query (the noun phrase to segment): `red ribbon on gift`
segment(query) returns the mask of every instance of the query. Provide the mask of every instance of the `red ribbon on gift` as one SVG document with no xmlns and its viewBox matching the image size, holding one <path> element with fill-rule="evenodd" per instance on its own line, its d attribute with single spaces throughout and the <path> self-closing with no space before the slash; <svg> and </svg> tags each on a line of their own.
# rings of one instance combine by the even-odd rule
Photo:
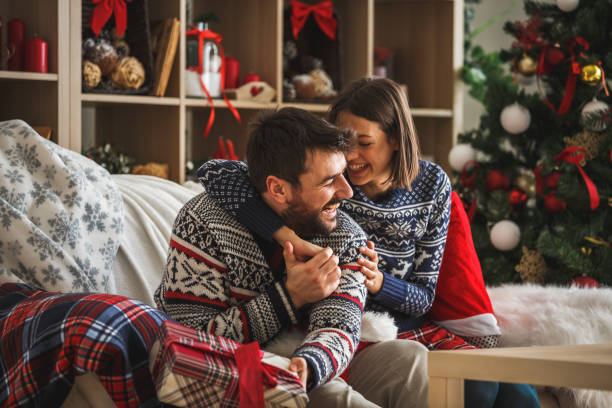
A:
<svg viewBox="0 0 612 408">
<path fill-rule="evenodd" d="M 461 179 L 460 181 L 461 185 L 471 190 L 473 194 L 472 200 L 467 211 L 468 217 L 471 223 L 475 215 L 477 208 L 477 190 L 473 183 L 480 166 L 478 162 L 474 160 L 469 160 L 464 164 L 461 175 Z M 467 171 L 472 165 L 475 167 L 474 172 L 469 176 L 467 176 Z"/>
<path fill-rule="evenodd" d="M 234 354 L 239 374 L 239 380 L 240 408 L 264 408 L 265 406 L 263 391 L 265 382 L 267 388 L 273 388 L 277 386 L 276 373 L 279 369 L 270 365 L 262 365 L 261 360 L 263 353 L 260 349 L 257 342 L 253 342 L 241 346 L 235 350 Z"/>
<path fill-rule="evenodd" d="M 206 96 L 210 106 L 211 112 L 209 116 L 208 122 L 203 134 L 203 138 L 206 139 L 214 122 L 215 116 L 214 103 L 202 79 L 203 44 L 205 39 L 209 39 L 213 41 L 217 44 L 220 54 L 221 61 L 220 74 L 220 86 L 222 95 L 228 107 L 238 122 L 241 123 L 241 119 L 238 111 L 232 105 L 224 92 L 225 72 L 225 58 L 224 51 L 221 45 L 222 36 L 219 34 L 207 29 L 201 30 L 192 25 L 188 25 L 189 29 L 186 33 L 186 35 L 193 35 L 198 37 L 198 67 L 189 67 L 188 69 L 195 71 L 199 74 L 200 84 L 202 89 Z"/>
<path fill-rule="evenodd" d="M 554 158 L 557 163 L 562 161 L 571 164 L 575 164 L 582 176 L 586 184 L 590 199 L 591 209 L 592 210 L 596 209 L 599 205 L 600 201 L 598 191 L 595 185 L 579 164 L 585 158 L 586 151 L 584 148 L 577 146 L 570 146 L 566 148 L 558 155 Z"/>
<path fill-rule="evenodd" d="M 97 4 L 90 18 L 90 26 L 96 37 L 114 12 L 115 18 L 115 22 L 117 34 L 121 37 L 123 35 L 127 26 L 127 7 L 125 1 L 130 2 L 133 0 L 93 0 L 93 4 Z"/>
<path fill-rule="evenodd" d="M 570 107 L 574 95 L 577 78 L 580 74 L 581 70 L 581 66 L 575 59 L 574 46 L 577 44 L 581 46 L 585 50 L 589 50 L 589 44 L 583 37 L 574 37 L 568 41 L 567 46 L 570 56 L 570 70 L 567 79 L 563 98 L 558 110 L 544 95 L 540 83 L 540 75 L 551 73 L 552 68 L 545 60 L 547 47 L 544 47 L 541 52 L 536 73 L 537 77 L 537 83 L 539 91 L 548 107 L 560 115 L 567 113 Z"/>
<path fill-rule="evenodd" d="M 312 12 L 317 23 L 321 29 L 330 39 L 335 40 L 336 36 L 337 22 L 333 15 L 333 6 L 331 0 L 325 0 L 315 5 L 310 6 L 297 0 L 292 0 L 291 4 L 292 10 L 292 14 L 290 20 L 292 24 L 292 28 L 294 39 L 297 39 L 299 33 L 303 27 Z"/>
</svg>

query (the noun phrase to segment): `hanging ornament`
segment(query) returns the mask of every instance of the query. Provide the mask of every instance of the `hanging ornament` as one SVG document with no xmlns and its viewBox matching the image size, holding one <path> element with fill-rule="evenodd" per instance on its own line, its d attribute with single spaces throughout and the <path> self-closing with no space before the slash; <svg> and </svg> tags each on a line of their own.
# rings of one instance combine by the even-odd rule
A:
<svg viewBox="0 0 612 408">
<path fill-rule="evenodd" d="M 602 69 L 597 65 L 593 64 L 589 64 L 582 67 L 581 71 L 580 76 L 581 81 L 591 86 L 596 86 L 601 82 L 602 76 Z"/>
<path fill-rule="evenodd" d="M 523 207 L 525 204 L 527 200 L 527 195 L 525 192 L 518 188 L 513 188 L 511 191 L 509 201 L 510 201 L 511 209 L 516 210 Z"/>
<path fill-rule="evenodd" d="M 490 232 L 490 239 L 493 246 L 500 251 L 508 251 L 514 249 L 518 244 L 520 240 L 520 230 L 517 224 L 509 220 L 503 220 L 496 223 L 492 228 Z"/>
<path fill-rule="evenodd" d="M 497 170 L 493 170 L 488 173 L 486 180 L 487 191 L 503 190 L 507 190 L 510 186 L 510 179 L 507 174 L 501 171 Z"/>
<path fill-rule="evenodd" d="M 536 193 L 536 182 L 535 177 L 532 172 L 527 172 L 522 174 L 515 179 L 515 185 L 525 192 L 532 198 Z"/>
<path fill-rule="evenodd" d="M 556 195 L 554 192 L 545 196 L 545 203 L 544 203 L 546 210 L 550 213 L 555 214 L 561 212 L 565 210 L 567 205 L 566 202 L 556 197 Z"/>
<path fill-rule="evenodd" d="M 556 171 L 552 171 L 548 176 L 544 178 L 544 184 L 548 189 L 552 190 L 556 190 L 558 185 L 558 182 L 561 176 L 560 172 Z"/>
<path fill-rule="evenodd" d="M 563 51 L 562 51 L 559 43 L 555 43 L 553 46 L 547 49 L 546 58 L 547 62 L 552 65 L 554 66 L 559 64 L 560 63 L 565 59 L 565 55 Z"/>
<path fill-rule="evenodd" d="M 459 172 L 463 171 L 464 167 L 469 161 L 473 161 L 475 158 L 475 151 L 470 144 L 457 144 L 450 150 L 449 155 L 449 163 L 452 169 Z"/>
<path fill-rule="evenodd" d="M 531 116 L 529 111 L 523 106 L 515 102 L 514 104 L 506 106 L 502 111 L 500 118 L 502 126 L 508 133 L 515 134 L 521 133 L 528 129 L 531 121 Z"/>
<path fill-rule="evenodd" d="M 579 164 L 583 167 L 585 166 L 587 161 L 592 160 L 599 152 L 600 147 L 605 138 L 604 134 L 592 132 L 587 130 L 584 130 L 571 137 L 564 137 L 563 140 L 566 146 L 578 146 L 585 149 L 585 156 Z"/>
<path fill-rule="evenodd" d="M 566 12 L 570 12 L 574 10 L 578 7 L 579 3 L 579 0 L 557 0 L 557 5 L 562 11 Z"/>
<path fill-rule="evenodd" d="M 598 288 L 600 287 L 599 282 L 592 278 L 587 276 L 588 275 L 584 274 L 583 275 L 575 278 L 571 281 L 569 286 L 571 287 L 584 288 Z"/>
<path fill-rule="evenodd" d="M 525 76 L 532 76 L 536 73 L 537 67 L 537 62 L 533 58 L 526 54 L 524 54 L 518 63 L 518 72 Z"/>
<path fill-rule="evenodd" d="M 583 107 L 581 111 L 580 124 L 586 129 L 595 132 L 603 132 L 609 125 L 611 112 L 607 104 L 594 98 Z"/>
<path fill-rule="evenodd" d="M 541 252 L 538 250 L 529 250 L 526 246 L 522 246 L 522 254 L 520 262 L 514 269 L 519 272 L 522 282 L 526 283 L 543 284 L 548 270 L 547 266 Z"/>
</svg>

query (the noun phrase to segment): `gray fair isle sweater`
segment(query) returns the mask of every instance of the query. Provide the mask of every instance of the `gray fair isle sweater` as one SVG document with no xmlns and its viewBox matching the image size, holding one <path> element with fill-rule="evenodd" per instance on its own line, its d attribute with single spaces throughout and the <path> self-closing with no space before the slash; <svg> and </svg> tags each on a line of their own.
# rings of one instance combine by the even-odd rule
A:
<svg viewBox="0 0 612 408">
<path fill-rule="evenodd" d="M 316 236 L 310 241 L 323 247 L 329 246 L 339 258 L 342 275 L 339 286 L 333 294 L 320 301 L 296 310 L 285 287 L 283 276 L 275 275 L 251 232 L 203 192 L 189 201 L 180 211 L 173 226 L 168 257 L 161 283 L 155 294 L 155 300 L 159 308 L 182 324 L 243 343 L 257 341 L 263 344 L 275 337 L 281 330 L 296 325 L 307 325 L 306 337 L 292 356 L 305 358 L 311 369 L 312 380 L 309 390 L 330 380 L 343 372 L 349 363 L 359 342 L 362 316 L 367 292 L 357 261 L 359 254 L 358 248 L 366 243 L 365 233 L 351 218 L 338 210 L 338 227 L 329 236 Z"/>
</svg>

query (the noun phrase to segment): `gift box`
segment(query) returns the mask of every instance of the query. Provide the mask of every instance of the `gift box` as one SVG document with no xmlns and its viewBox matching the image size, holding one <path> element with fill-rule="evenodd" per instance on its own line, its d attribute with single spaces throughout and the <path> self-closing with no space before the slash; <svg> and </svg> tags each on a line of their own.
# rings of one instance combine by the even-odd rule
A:
<svg viewBox="0 0 612 408">
<path fill-rule="evenodd" d="M 216 407 L 293 407 L 298 408 L 305 407 L 308 401 L 308 397 L 298 377 L 287 370 L 289 360 L 260 350 L 257 342 L 242 344 L 187 327 L 171 321 L 164 321 L 158 333 L 158 338 L 152 349 L 150 365 L 158 397 L 162 402 L 179 407 L 193 407 L 197 406 Z"/>
</svg>

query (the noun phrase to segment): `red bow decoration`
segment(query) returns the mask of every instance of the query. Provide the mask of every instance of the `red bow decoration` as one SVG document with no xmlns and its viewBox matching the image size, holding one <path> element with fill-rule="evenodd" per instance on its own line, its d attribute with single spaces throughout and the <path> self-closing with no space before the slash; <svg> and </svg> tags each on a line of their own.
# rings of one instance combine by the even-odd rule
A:
<svg viewBox="0 0 612 408">
<path fill-rule="evenodd" d="M 577 44 L 581 46 L 585 51 L 589 49 L 589 44 L 583 37 L 574 37 L 568 41 L 567 45 L 570 55 L 570 71 L 567 78 L 566 85 L 563 98 L 558 110 L 555 107 L 545 96 L 543 98 L 548 107 L 560 115 L 567 113 L 570 107 L 574 94 L 577 78 L 580 74 L 581 70 L 581 65 L 575 61 L 574 46 Z M 540 75 L 547 74 L 551 72 L 552 67 L 545 60 L 547 49 L 547 47 L 544 47 L 541 52 L 536 73 L 538 88 L 541 95 L 544 95 L 540 84 Z"/>
<path fill-rule="evenodd" d="M 468 160 L 464 165 L 462 170 L 460 184 L 465 187 L 472 191 L 473 197 L 468 209 L 467 208 L 467 212 L 470 222 L 472 222 L 477 210 L 477 190 L 473 183 L 480 166 L 478 162 L 474 160 Z M 474 166 L 474 173 L 467 177 L 467 172 L 471 166 Z"/>
<path fill-rule="evenodd" d="M 333 6 L 331 0 L 325 0 L 313 6 L 309 6 L 297 0 L 292 0 L 291 4 L 292 12 L 290 20 L 291 22 L 294 39 L 297 39 L 299 33 L 303 27 L 311 13 L 313 13 L 315 20 L 321 29 L 330 39 L 335 40 L 336 36 L 337 22 L 333 15 Z"/>
<path fill-rule="evenodd" d="M 225 78 L 225 58 L 223 49 L 221 45 L 222 36 L 221 35 L 210 30 L 201 30 L 194 26 L 189 25 L 189 29 L 186 33 L 186 35 L 198 36 L 198 67 L 188 67 L 188 69 L 195 71 L 199 74 L 201 87 L 206 96 L 210 106 L 211 113 L 210 113 L 208 122 L 203 134 L 203 138 L 206 139 L 214 122 L 215 116 L 214 103 L 202 79 L 202 61 L 203 45 L 204 39 L 209 39 L 213 41 L 217 44 L 219 51 L 221 60 L 220 75 L 220 86 L 223 97 L 228 107 L 238 122 L 241 123 L 241 119 L 239 113 L 229 101 L 223 89 Z"/>
<path fill-rule="evenodd" d="M 590 199 L 590 205 L 592 211 L 599 206 L 600 201 L 598 191 L 595 185 L 587 175 L 579 164 L 585 156 L 586 151 L 584 148 L 577 146 L 570 146 L 566 148 L 558 155 L 554 158 L 557 163 L 563 161 L 570 164 L 575 164 L 582 176 L 586 184 Z"/>
<path fill-rule="evenodd" d="M 264 408 L 265 404 L 263 392 L 263 385 L 266 384 L 267 388 L 273 388 L 277 386 L 276 376 L 279 370 L 278 368 L 267 364 L 263 365 L 261 361 L 263 354 L 257 342 L 253 342 L 241 346 L 234 351 L 235 360 L 239 374 L 239 400 L 240 408 L 249 408 L 251 407 Z"/>
<path fill-rule="evenodd" d="M 123 35 L 127 26 L 127 8 L 125 1 L 130 2 L 133 0 L 93 0 L 93 4 L 97 4 L 90 17 L 90 26 L 92 30 L 97 36 L 114 11 L 116 30 L 119 36 Z"/>
</svg>

